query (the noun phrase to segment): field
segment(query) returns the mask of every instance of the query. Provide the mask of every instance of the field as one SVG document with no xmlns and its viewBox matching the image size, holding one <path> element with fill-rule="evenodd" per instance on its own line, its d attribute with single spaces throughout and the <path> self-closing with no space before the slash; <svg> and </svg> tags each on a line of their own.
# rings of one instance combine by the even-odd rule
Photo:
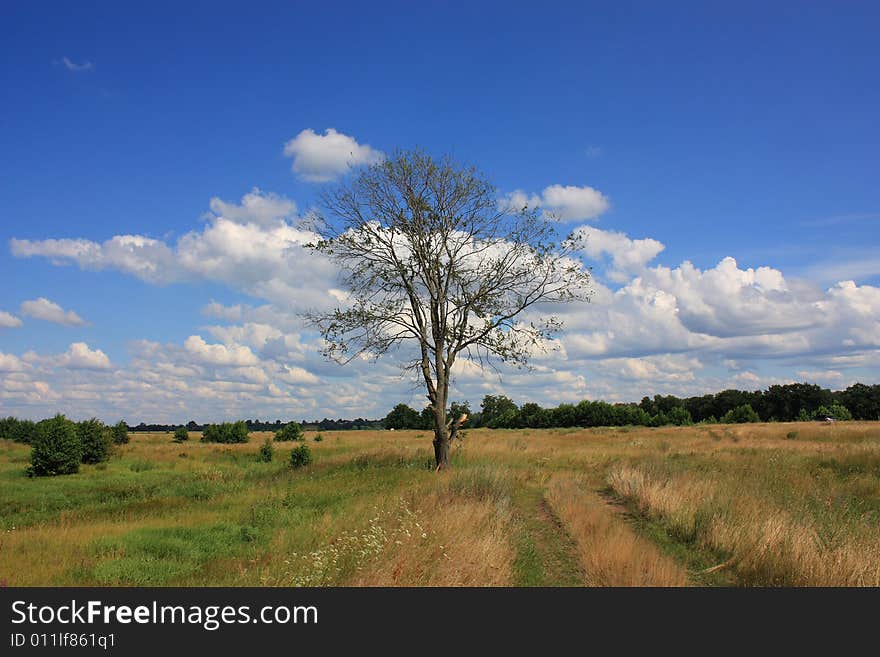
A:
<svg viewBox="0 0 880 657">
<path fill-rule="evenodd" d="M 687 427 L 532 430 L 469 430 L 454 452 L 452 469 L 435 474 L 428 432 L 324 432 L 320 442 L 305 434 L 315 461 L 299 471 L 287 467 L 292 443 L 276 443 L 273 462 L 258 462 L 257 452 L 267 434 L 252 434 L 248 445 L 201 444 L 196 433 L 188 443 L 174 444 L 168 434 L 136 434 L 105 463 L 83 467 L 78 475 L 30 479 L 23 474 L 30 458 L 28 446 L 0 440 L 0 585 L 58 585 L 475 586 L 610 586 L 644 585 L 777 586 L 880 586 L 880 423 L 851 422 L 714 425 Z"/>
</svg>

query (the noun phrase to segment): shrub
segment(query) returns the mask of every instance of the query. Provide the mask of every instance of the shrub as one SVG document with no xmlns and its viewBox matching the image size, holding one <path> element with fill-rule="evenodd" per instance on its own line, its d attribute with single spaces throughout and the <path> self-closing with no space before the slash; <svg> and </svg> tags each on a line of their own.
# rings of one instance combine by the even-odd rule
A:
<svg viewBox="0 0 880 657">
<path fill-rule="evenodd" d="M 180 443 L 188 441 L 189 437 L 189 432 L 185 426 L 180 426 L 175 429 L 173 436 L 173 442 Z"/>
<path fill-rule="evenodd" d="M 320 442 L 323 441 L 323 437 L 321 433 L 319 433 L 314 437 L 314 441 L 316 442 Z"/>
<path fill-rule="evenodd" d="M 114 444 L 127 444 L 130 439 L 128 433 L 128 427 L 124 421 L 120 420 L 117 424 L 112 427 L 112 439 Z"/>
<path fill-rule="evenodd" d="M 280 430 L 275 433 L 274 440 L 277 441 L 294 441 L 304 439 L 304 436 L 300 425 L 296 421 L 291 421 L 282 427 Z"/>
<path fill-rule="evenodd" d="M 82 447 L 82 463 L 89 464 L 96 464 L 107 460 L 110 454 L 111 434 L 108 428 L 99 420 L 94 418 L 77 423 L 77 434 Z"/>
<path fill-rule="evenodd" d="M 291 453 L 290 458 L 290 466 L 295 469 L 297 469 L 309 465 L 312 461 L 311 453 L 307 445 L 303 444 L 294 448 Z"/>
<path fill-rule="evenodd" d="M 651 426 L 656 427 L 666 426 L 671 423 L 668 417 L 663 411 L 659 411 L 657 414 L 652 417 L 651 422 Z"/>
<path fill-rule="evenodd" d="M 760 419 L 758 415 L 751 406 L 750 404 L 744 404 L 728 411 L 722 418 L 722 422 L 727 424 L 738 423 L 743 423 L 760 422 Z"/>
<path fill-rule="evenodd" d="M 226 422 L 219 424 L 210 424 L 205 426 L 201 439 L 202 442 L 228 443 L 244 443 L 248 441 L 248 431 L 247 426 L 244 421 L 238 421 L 233 423 Z"/>
<path fill-rule="evenodd" d="M 246 443 L 249 438 L 249 432 L 246 423 L 240 420 L 230 425 L 229 431 L 230 443 Z"/>
<path fill-rule="evenodd" d="M 835 403 L 830 406 L 820 406 L 816 411 L 814 415 L 815 419 L 823 420 L 826 418 L 831 418 L 836 420 L 847 421 L 853 419 L 852 415 L 846 407 L 837 403 Z"/>
<path fill-rule="evenodd" d="M 786 439 L 791 440 L 792 440 L 796 439 L 798 435 L 798 431 L 789 431 L 786 435 Z"/>
<path fill-rule="evenodd" d="M 78 472 L 83 453 L 82 445 L 78 436 L 76 424 L 59 414 L 52 418 L 37 423 L 34 437 L 32 443 L 31 465 L 28 469 L 28 476 L 51 476 L 67 474 L 72 474 Z"/>
<path fill-rule="evenodd" d="M 267 439 L 260 448 L 258 453 L 258 457 L 259 461 L 264 462 L 271 462 L 274 454 L 274 449 L 271 440 Z"/>
</svg>

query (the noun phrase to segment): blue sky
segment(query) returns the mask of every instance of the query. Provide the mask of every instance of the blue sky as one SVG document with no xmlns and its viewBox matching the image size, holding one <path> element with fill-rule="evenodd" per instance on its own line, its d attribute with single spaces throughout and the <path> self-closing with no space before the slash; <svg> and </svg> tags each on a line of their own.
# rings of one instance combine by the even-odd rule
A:
<svg viewBox="0 0 880 657">
<path fill-rule="evenodd" d="M 562 352 L 537 361 L 537 372 L 490 378 L 462 371 L 456 392 L 475 403 L 489 391 L 553 404 L 560 386 L 573 398 L 627 399 L 657 392 L 696 393 L 731 386 L 754 388 L 789 380 L 812 380 L 836 389 L 856 380 L 875 382 L 880 358 L 880 256 L 878 28 L 880 11 L 873 3 L 473 3 L 451 9 L 444 3 L 147 4 L 6 3 L 0 11 L 0 68 L 4 82 L 0 107 L 0 274 L 7 283 L 0 291 L 0 358 L 0 413 L 40 416 L 61 410 L 75 416 L 177 421 L 241 415 L 291 417 L 382 415 L 397 400 L 422 401 L 393 369 L 342 370 L 315 360 L 312 339 L 290 314 L 307 300 L 282 273 L 232 253 L 210 231 L 257 187 L 256 198 L 287 199 L 297 208 L 281 220 L 293 224 L 328 184 L 307 173 L 321 157 L 313 150 L 285 154 L 285 144 L 312 129 L 315 149 L 329 147 L 328 128 L 373 154 L 418 146 L 476 164 L 490 175 L 504 196 L 518 191 L 572 217 L 565 227 L 589 226 L 595 248 L 583 256 L 596 272 L 597 298 L 589 310 L 573 311 Z M 104 242 L 125 234 L 151 238 L 171 249 L 189 232 L 191 248 L 225 262 L 219 269 L 172 268 L 152 246 L 130 262 L 111 255 Z M 236 224 L 252 226 L 237 239 L 280 238 L 241 210 Z M 94 242 L 97 255 L 72 257 L 61 239 Z M 287 337 L 285 349 L 267 347 L 279 331 Z M 241 310 L 210 314 L 210 301 Z M 144 262 L 169 271 L 144 277 Z M 570 194 L 553 206 L 554 185 Z"/>
</svg>

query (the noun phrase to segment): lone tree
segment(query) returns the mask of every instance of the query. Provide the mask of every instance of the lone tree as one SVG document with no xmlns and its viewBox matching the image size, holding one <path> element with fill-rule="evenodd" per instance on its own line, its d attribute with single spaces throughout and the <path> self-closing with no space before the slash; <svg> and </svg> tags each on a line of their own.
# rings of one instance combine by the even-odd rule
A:
<svg viewBox="0 0 880 657">
<path fill-rule="evenodd" d="M 423 380 L 433 418 L 435 460 L 438 470 L 449 465 L 449 450 L 464 417 L 446 417 L 449 387 L 456 358 L 467 359 L 483 367 L 495 360 L 522 366 L 563 326 L 555 316 L 544 314 L 547 304 L 589 299 L 589 274 L 576 256 L 578 244 L 571 236 L 557 243 L 555 222 L 531 207 L 503 207 L 492 184 L 475 168 L 461 166 L 449 158 L 435 159 L 421 151 L 404 151 L 366 168 L 322 197 L 326 213 L 317 229 L 322 238 L 311 247 L 331 258 L 340 267 L 348 298 L 346 305 L 329 312 L 306 315 L 325 340 L 324 356 L 345 364 L 358 356 L 380 357 L 409 343 L 414 349 L 405 355 L 404 368 Z M 530 310 L 528 322 L 520 315 Z"/>
</svg>

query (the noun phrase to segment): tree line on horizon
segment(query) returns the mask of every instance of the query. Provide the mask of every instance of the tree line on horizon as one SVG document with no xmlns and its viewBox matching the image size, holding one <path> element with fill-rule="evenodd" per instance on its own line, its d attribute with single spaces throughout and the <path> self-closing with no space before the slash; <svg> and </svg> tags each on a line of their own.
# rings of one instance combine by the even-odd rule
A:
<svg viewBox="0 0 880 657">
<path fill-rule="evenodd" d="M 363 418 L 347 419 L 325 419 L 308 421 L 304 419 L 296 422 L 303 430 L 312 431 L 357 430 L 383 429 L 382 419 L 367 419 Z M 134 425 L 127 425 L 130 431 L 139 433 L 154 432 L 173 432 L 179 428 L 183 428 L 191 432 L 202 432 L 207 427 L 215 423 L 201 423 L 191 420 L 185 424 L 141 423 Z M 285 422 L 279 419 L 274 421 L 255 419 L 239 420 L 244 423 L 248 432 L 277 432 L 294 420 Z"/>
<path fill-rule="evenodd" d="M 685 425 L 698 422 L 709 423 L 808 421 L 828 417 L 839 420 L 880 420 L 880 384 L 867 385 L 857 382 L 844 390 L 832 391 L 814 384 L 795 383 L 770 386 L 767 390 L 745 391 L 730 389 L 713 394 L 683 398 L 672 395 L 645 396 L 639 403 L 614 403 L 587 400 L 545 408 L 533 402 L 526 402 L 520 406 L 504 395 L 485 395 L 478 411 L 473 413 L 468 402 L 452 402 L 447 412 L 450 418 L 468 414 L 467 426 L 471 428 L 559 428 L 568 427 Z M 116 437 L 112 442 L 126 442 L 127 432 L 207 432 L 206 442 L 244 442 L 250 432 L 281 432 L 287 427 L 295 425 L 302 431 L 401 429 L 429 430 L 432 426 L 432 412 L 428 408 L 418 411 L 401 402 L 382 419 L 328 419 L 296 422 L 245 420 L 229 423 L 147 424 L 129 425 L 120 420 L 114 427 L 107 427 L 92 418 Z M 0 419 L 0 438 L 30 444 L 42 423 L 10 416 Z"/>
<path fill-rule="evenodd" d="M 829 418 L 836 420 L 880 420 L 880 384 L 870 385 L 856 383 L 841 391 L 832 391 L 813 384 L 795 383 L 770 386 L 767 390 L 747 391 L 729 389 L 713 394 L 683 398 L 670 395 L 645 396 L 639 403 L 613 403 L 585 400 L 577 404 L 563 404 L 546 409 L 531 401 L 519 406 L 505 395 L 485 395 L 478 412 L 472 412 L 469 403 L 452 403 L 448 412 L 450 417 L 468 414 L 467 426 L 471 428 L 561 428 L 568 427 L 689 425 L 695 423 L 722 423 L 806 421 Z M 405 404 L 398 404 L 382 421 L 386 429 L 431 429 L 431 410 L 417 411 Z"/>
</svg>

